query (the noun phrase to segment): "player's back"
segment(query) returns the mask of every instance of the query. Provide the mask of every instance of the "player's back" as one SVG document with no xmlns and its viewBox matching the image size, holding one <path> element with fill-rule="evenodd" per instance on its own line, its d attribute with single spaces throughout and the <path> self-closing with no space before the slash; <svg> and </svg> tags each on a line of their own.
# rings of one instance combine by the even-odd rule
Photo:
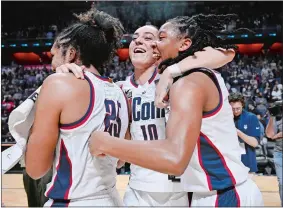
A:
<svg viewBox="0 0 283 208">
<path fill-rule="evenodd" d="M 128 125 L 128 115 L 127 102 L 121 89 L 107 78 L 95 75 L 89 72 L 85 72 L 85 78 L 89 84 L 90 88 L 90 100 L 88 108 L 82 118 L 77 121 L 70 124 L 61 124 L 59 137 L 56 149 L 55 157 L 53 165 L 53 176 L 52 181 L 48 185 L 46 196 L 52 199 L 73 200 L 80 199 L 91 199 L 110 192 L 115 188 L 116 180 L 116 173 L 117 159 L 109 156 L 101 157 L 95 157 L 91 156 L 88 145 L 88 141 L 90 136 L 93 131 L 107 131 L 112 135 L 123 139 L 125 135 Z"/>
<path fill-rule="evenodd" d="M 133 76 L 126 80 L 118 83 L 121 87 L 129 100 L 132 115 L 131 120 L 130 131 L 132 140 L 155 140 L 166 139 L 165 128 L 166 130 L 166 120 L 165 116 L 166 114 L 165 109 L 156 108 L 154 104 L 156 85 L 159 79 L 159 75 L 156 69 L 151 78 L 143 85 L 138 85 L 134 80 Z M 154 171 L 132 164 L 131 165 L 131 175 L 129 185 L 133 189 L 150 192 L 182 192 L 182 187 L 178 179 L 171 176 Z"/>
<path fill-rule="evenodd" d="M 222 190 L 242 183 L 248 179 L 248 169 L 241 163 L 241 151 L 238 140 L 236 129 L 233 120 L 233 116 L 232 109 L 227 98 L 229 94 L 221 74 L 208 69 L 198 69 L 209 75 L 217 87 L 219 92 L 220 98 L 218 106 L 210 112 L 204 112 L 202 120 L 201 131 L 195 148 L 189 164 L 181 179 L 184 189 L 189 192 L 208 192 L 214 190 Z"/>
</svg>

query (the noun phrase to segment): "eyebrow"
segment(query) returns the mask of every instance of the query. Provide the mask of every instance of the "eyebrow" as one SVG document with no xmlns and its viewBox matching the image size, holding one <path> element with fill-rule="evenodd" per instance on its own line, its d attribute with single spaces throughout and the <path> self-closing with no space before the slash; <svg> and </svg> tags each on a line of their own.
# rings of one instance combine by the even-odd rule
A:
<svg viewBox="0 0 283 208">
<path fill-rule="evenodd" d="M 153 36 L 154 36 L 154 34 L 150 32 L 145 32 L 145 34 L 149 34 Z M 139 33 L 135 33 L 132 35 L 139 35 Z"/>
</svg>

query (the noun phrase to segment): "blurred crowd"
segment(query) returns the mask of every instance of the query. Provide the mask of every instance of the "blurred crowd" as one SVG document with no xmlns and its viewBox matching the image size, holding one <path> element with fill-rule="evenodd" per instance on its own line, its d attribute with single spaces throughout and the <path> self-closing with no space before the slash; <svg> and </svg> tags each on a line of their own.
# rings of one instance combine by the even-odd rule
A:
<svg viewBox="0 0 283 208">
<path fill-rule="evenodd" d="M 14 140 L 11 136 L 9 132 L 8 125 L 8 118 L 10 113 L 14 109 L 30 96 L 42 83 L 43 81 L 51 72 L 47 67 L 42 65 L 38 66 L 28 67 L 19 66 L 15 64 L 10 65 L 12 66 L 2 66 L 1 69 L 1 78 L 2 76 L 1 87 L 2 92 L 1 95 L 1 139 L 2 143 L 7 143 L 14 142 Z"/>
<path fill-rule="evenodd" d="M 222 76 L 226 82 L 227 89 L 231 92 L 240 92 L 246 97 L 246 110 L 250 111 L 257 115 L 264 127 L 266 126 L 268 121 L 267 110 L 269 104 L 282 99 L 282 61 L 280 55 L 264 55 L 247 57 L 247 56 L 237 55 L 233 61 L 221 69 Z M 1 84 L 2 90 L 1 98 L 2 104 L 1 108 L 2 114 L 1 120 L 2 132 L 2 142 L 8 143 L 14 141 L 9 132 L 7 123 L 10 112 L 20 104 L 39 87 L 47 76 L 52 73 L 50 67 L 44 65 L 34 66 L 20 66 L 13 64 L 10 66 L 1 66 L 1 72 L 2 80 Z M 107 69 L 104 69 L 104 75 L 112 78 L 114 82 L 124 80 L 133 73 L 133 66 L 129 60 L 123 62 L 119 61 L 119 57 L 115 56 Z"/>
<path fill-rule="evenodd" d="M 239 92 L 244 95 L 246 104 L 245 108 L 249 111 L 257 115 L 257 116 L 265 128 L 268 121 L 268 115 L 267 110 L 268 106 L 276 101 L 282 100 L 282 93 L 283 91 L 281 81 L 282 73 L 282 57 L 278 54 L 268 54 L 270 55 L 251 56 L 251 57 L 239 55 L 229 64 L 222 68 L 222 75 L 226 82 L 226 86 L 229 92 Z"/>
<path fill-rule="evenodd" d="M 159 26 L 169 19 L 174 17 L 183 15 L 190 16 L 201 13 L 206 14 L 226 14 L 231 13 L 239 15 L 238 19 L 229 23 L 226 27 L 225 30 L 229 31 L 236 27 L 239 28 L 244 27 L 252 29 L 260 28 L 261 29 L 276 28 L 280 31 L 283 15 L 280 2 L 269 2 L 239 2 L 228 3 L 222 2 L 180 2 L 168 1 L 164 2 L 144 1 L 105 2 L 100 1 L 92 3 L 95 7 L 112 15 L 120 19 L 124 26 L 126 33 L 132 33 L 140 26 L 147 24 L 151 24 Z M 9 19 L 9 23 L 5 24 L 4 20 L 1 26 L 1 38 L 11 39 L 44 38 L 52 39 L 56 36 L 57 32 L 67 25 L 66 24 L 72 20 L 72 7 L 66 5 L 56 6 L 55 2 L 53 7 L 51 7 L 53 15 L 49 17 L 50 24 L 44 24 L 33 19 L 29 20 L 30 24 L 29 26 L 10 27 L 11 19 Z M 83 9 L 77 9 L 77 13 L 84 11 Z M 37 15 L 45 15 L 39 13 Z"/>
</svg>

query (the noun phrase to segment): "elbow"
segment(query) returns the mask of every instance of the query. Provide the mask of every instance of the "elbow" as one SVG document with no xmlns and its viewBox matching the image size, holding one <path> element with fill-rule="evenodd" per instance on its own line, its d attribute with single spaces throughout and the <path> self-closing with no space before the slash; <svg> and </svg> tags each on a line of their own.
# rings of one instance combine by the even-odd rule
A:
<svg viewBox="0 0 283 208">
<path fill-rule="evenodd" d="M 174 171 L 171 173 L 175 176 L 179 176 L 183 175 L 184 171 L 185 173 L 186 167 L 181 166 L 183 165 L 179 165 L 177 166 L 176 166 Z"/>
<path fill-rule="evenodd" d="M 32 179 L 37 180 L 41 178 L 50 170 L 51 166 L 44 166 L 40 165 L 37 163 L 34 165 L 28 163 L 28 161 L 26 161 L 26 172 Z"/>
<path fill-rule="evenodd" d="M 43 177 L 44 175 L 45 174 L 41 174 L 43 173 L 35 169 L 29 168 L 27 165 L 26 167 L 26 172 L 32 179 L 37 180 Z"/>
<path fill-rule="evenodd" d="M 267 137 L 270 138 L 271 138 L 275 135 L 271 132 L 269 131 L 267 131 L 265 132 Z"/>
<path fill-rule="evenodd" d="M 182 157 L 175 157 L 173 162 L 172 160 L 169 168 L 169 174 L 176 176 L 181 176 L 185 171 L 187 167 L 187 166 Z"/>
</svg>

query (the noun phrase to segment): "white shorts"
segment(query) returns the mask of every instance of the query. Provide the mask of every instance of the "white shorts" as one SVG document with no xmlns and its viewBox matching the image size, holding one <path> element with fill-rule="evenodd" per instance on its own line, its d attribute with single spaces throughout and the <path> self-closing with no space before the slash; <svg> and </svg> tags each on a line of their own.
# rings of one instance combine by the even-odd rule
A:
<svg viewBox="0 0 283 208">
<path fill-rule="evenodd" d="M 249 207 L 264 206 L 262 195 L 259 189 L 253 180 L 249 179 L 248 178 L 245 182 L 239 185 L 234 188 L 229 189 L 224 192 L 218 192 L 214 191 L 206 193 L 198 193 L 194 192 L 192 196 L 191 207 L 199 206 L 204 207 L 202 206 L 224 207 Z"/>
<path fill-rule="evenodd" d="M 62 207 L 76 206 L 74 207 L 83 206 L 101 206 L 122 207 L 123 205 L 123 203 L 119 194 L 116 188 L 114 190 L 107 194 L 98 196 L 94 198 L 89 199 L 71 200 L 56 200 L 50 199 L 45 203 L 44 207 Z"/>
<path fill-rule="evenodd" d="M 177 206 L 184 207 L 182 206 L 188 207 L 189 205 L 188 194 L 185 192 L 155 192 L 148 192 L 132 189 L 132 188 L 128 186 L 125 193 L 123 201 L 126 207 L 127 206 Z"/>
</svg>

